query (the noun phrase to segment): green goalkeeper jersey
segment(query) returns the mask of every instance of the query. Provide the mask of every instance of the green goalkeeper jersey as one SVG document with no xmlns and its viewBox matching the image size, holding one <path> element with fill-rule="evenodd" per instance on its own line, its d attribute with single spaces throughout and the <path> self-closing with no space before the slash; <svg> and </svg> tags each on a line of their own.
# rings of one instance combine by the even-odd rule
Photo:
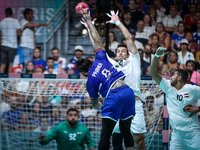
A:
<svg viewBox="0 0 200 150">
<path fill-rule="evenodd" d="M 67 121 L 65 121 L 61 123 L 52 128 L 46 135 L 46 140 L 41 142 L 40 140 L 40 144 L 42 145 L 45 145 L 49 143 L 51 141 L 55 139 L 57 143 L 57 149 L 60 150 L 84 150 L 84 143 L 86 143 L 88 147 L 88 149 L 92 147 L 95 147 L 95 143 L 91 136 L 91 135 L 87 127 L 79 122 L 77 122 L 77 126 L 73 128 L 73 127 L 68 126 Z"/>
</svg>

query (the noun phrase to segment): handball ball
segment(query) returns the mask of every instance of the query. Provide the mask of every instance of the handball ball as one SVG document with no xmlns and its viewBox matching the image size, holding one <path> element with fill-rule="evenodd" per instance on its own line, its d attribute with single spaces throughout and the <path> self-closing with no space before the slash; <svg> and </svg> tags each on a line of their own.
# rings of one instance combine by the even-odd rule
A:
<svg viewBox="0 0 200 150">
<path fill-rule="evenodd" d="M 82 10 L 83 9 L 87 9 L 88 13 L 89 11 L 89 7 L 86 3 L 80 2 L 82 3 L 78 3 L 75 8 L 77 14 L 82 17 L 81 9 Z"/>
</svg>

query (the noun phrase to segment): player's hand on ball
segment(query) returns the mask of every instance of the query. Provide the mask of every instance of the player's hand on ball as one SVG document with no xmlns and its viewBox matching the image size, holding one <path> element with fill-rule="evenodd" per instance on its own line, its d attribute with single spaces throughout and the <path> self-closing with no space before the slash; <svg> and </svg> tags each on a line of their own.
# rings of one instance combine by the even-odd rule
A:
<svg viewBox="0 0 200 150">
<path fill-rule="evenodd" d="M 108 15 L 111 19 L 111 20 L 106 22 L 106 23 L 110 23 L 114 24 L 118 26 L 120 23 L 120 21 L 118 15 L 119 11 L 117 11 L 116 15 L 114 11 L 114 10 L 109 11 L 111 12 L 111 15 L 107 13 L 107 17 Z"/>
<path fill-rule="evenodd" d="M 40 135 L 38 137 L 40 142 L 41 141 L 45 141 L 46 140 L 46 136 L 44 135 Z"/>
<path fill-rule="evenodd" d="M 85 22 L 90 21 L 91 21 L 90 12 L 89 13 L 87 9 L 82 9 L 81 12 L 83 16 L 83 18 Z"/>
</svg>

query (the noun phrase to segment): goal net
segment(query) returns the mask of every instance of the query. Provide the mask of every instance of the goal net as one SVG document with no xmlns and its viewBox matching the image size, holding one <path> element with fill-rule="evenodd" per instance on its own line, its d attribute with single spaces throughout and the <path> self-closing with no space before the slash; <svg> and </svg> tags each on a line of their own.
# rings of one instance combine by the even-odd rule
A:
<svg viewBox="0 0 200 150">
<path fill-rule="evenodd" d="M 55 150 L 57 145 L 55 141 L 50 142 L 47 146 L 40 146 L 37 135 L 46 134 L 52 127 L 66 120 L 66 113 L 69 108 L 73 107 L 79 110 L 79 121 L 88 127 L 92 136 L 96 143 L 96 148 L 98 147 L 98 143 L 100 138 L 100 134 L 102 125 L 101 115 L 101 111 L 92 109 L 90 98 L 86 90 L 86 79 L 25 79 L 17 78 L 18 79 L 11 78 L 0 78 L 0 94 L 1 120 L 0 145 L 3 150 L 38 150 L 42 149 L 51 150 Z M 142 80 L 141 85 L 142 99 L 145 116 L 145 120 L 147 129 L 147 133 L 145 135 L 145 144 L 147 149 L 162 149 L 162 134 L 163 122 L 162 117 L 164 97 L 162 91 L 154 81 L 148 80 Z"/>
</svg>

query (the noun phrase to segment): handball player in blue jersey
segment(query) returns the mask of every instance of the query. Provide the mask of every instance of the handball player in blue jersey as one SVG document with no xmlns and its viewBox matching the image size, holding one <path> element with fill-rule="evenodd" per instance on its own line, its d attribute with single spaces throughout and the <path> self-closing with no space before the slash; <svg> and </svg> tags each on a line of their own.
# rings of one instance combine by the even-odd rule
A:
<svg viewBox="0 0 200 150">
<path fill-rule="evenodd" d="M 85 10 L 82 11 L 85 23 L 89 30 L 89 35 L 91 42 L 93 46 L 96 51 L 96 55 L 95 60 L 93 63 L 88 59 L 79 59 L 77 62 L 77 67 L 80 73 L 82 73 L 84 76 L 88 76 L 88 80 L 86 86 L 86 87 L 91 99 L 93 108 L 97 109 L 102 106 L 102 128 L 99 146 L 99 150 L 109 150 L 109 145 L 110 137 L 114 128 L 119 118 L 119 127 L 121 132 L 124 139 L 125 146 L 127 150 L 134 150 L 134 143 L 133 138 L 131 134 L 130 127 L 132 118 L 135 114 L 135 98 L 133 90 L 123 81 L 125 77 L 124 73 L 116 70 L 109 60 L 108 56 L 105 51 L 100 38 L 97 31 L 91 21 L 90 14 Z M 104 106 L 99 100 L 99 93 L 104 99 Z"/>
</svg>

